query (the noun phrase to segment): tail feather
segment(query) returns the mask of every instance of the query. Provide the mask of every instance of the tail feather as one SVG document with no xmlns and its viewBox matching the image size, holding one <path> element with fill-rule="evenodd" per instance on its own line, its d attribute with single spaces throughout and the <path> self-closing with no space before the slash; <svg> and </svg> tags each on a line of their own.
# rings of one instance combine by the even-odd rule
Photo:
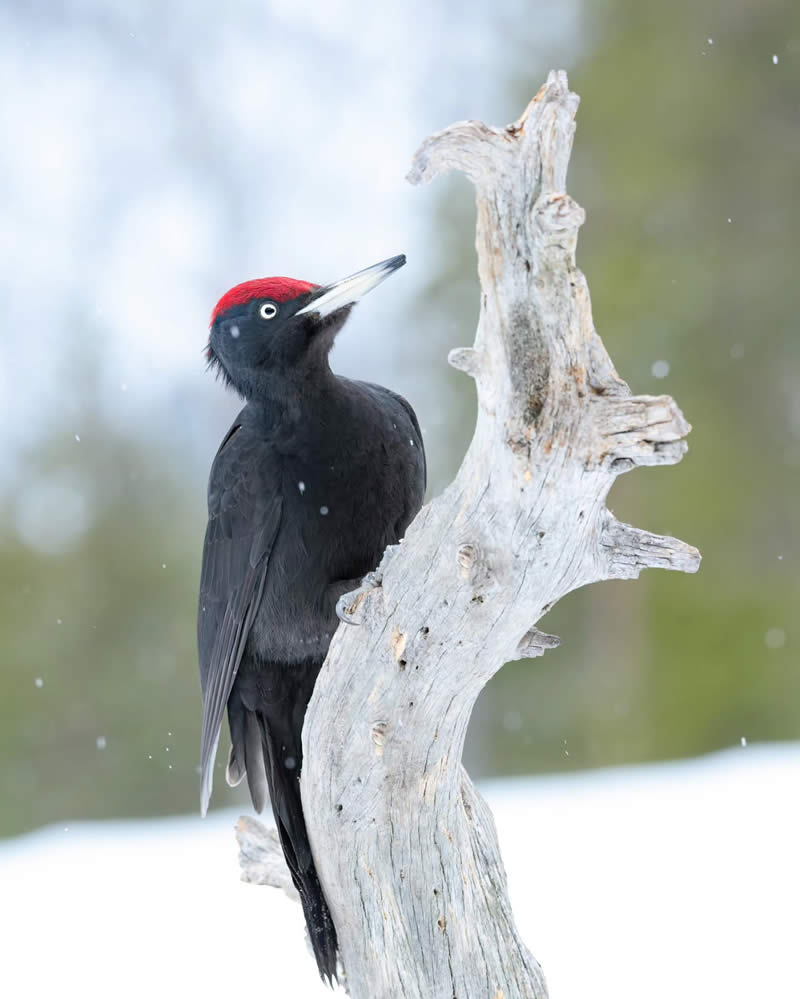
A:
<svg viewBox="0 0 800 999">
<path fill-rule="evenodd" d="M 229 706 L 228 715 L 231 737 L 231 743 L 226 770 L 226 781 L 231 788 L 239 785 L 245 776 L 245 762 L 244 755 L 241 749 L 244 744 L 245 720 L 245 713 L 238 698 L 234 701 L 232 696 Z"/>
<path fill-rule="evenodd" d="M 264 750 L 261 725 L 258 718 L 254 712 L 246 712 L 244 756 L 248 787 L 255 810 L 259 813 L 263 811 L 267 798 L 267 777 L 264 759 Z"/>
<path fill-rule="evenodd" d="M 302 809 L 299 779 L 302 751 L 300 734 L 306 704 L 301 702 L 299 712 L 288 709 L 286 703 L 271 705 L 260 704 L 255 710 L 249 710 L 253 702 L 247 697 L 247 702 L 236 705 L 244 717 L 231 724 L 233 747 L 231 759 L 235 761 L 234 774 L 241 768 L 245 771 L 254 807 L 260 812 L 265 803 L 268 790 L 283 852 L 302 905 L 312 947 L 321 977 L 331 983 L 336 979 L 338 942 L 335 929 L 314 864 Z M 229 702 L 229 719 L 232 712 L 233 703 Z"/>
<path fill-rule="evenodd" d="M 246 774 L 244 767 L 244 761 L 237 758 L 233 745 L 230 747 L 226 770 L 226 782 L 231 787 L 236 787 L 241 783 Z"/>
</svg>

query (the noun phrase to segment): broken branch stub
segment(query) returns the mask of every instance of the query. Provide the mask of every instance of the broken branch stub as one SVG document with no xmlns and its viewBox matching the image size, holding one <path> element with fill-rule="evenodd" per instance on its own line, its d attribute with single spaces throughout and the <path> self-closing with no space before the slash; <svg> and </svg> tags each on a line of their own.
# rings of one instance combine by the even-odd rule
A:
<svg viewBox="0 0 800 999">
<path fill-rule="evenodd" d="M 455 481 L 419 513 L 402 544 L 390 549 L 366 586 L 340 601 L 341 617 L 356 627 L 339 627 L 315 688 L 304 726 L 303 804 L 318 871 L 336 924 L 348 989 L 355 999 L 543 999 L 547 993 L 542 971 L 517 934 L 491 815 L 460 764 L 464 737 L 475 699 L 490 677 L 508 660 L 539 655 L 559 640 L 536 630 L 536 621 L 565 594 L 592 581 L 636 576 L 643 567 L 696 571 L 700 554 L 685 543 L 618 523 L 604 504 L 616 475 L 640 465 L 675 463 L 683 455 L 689 426 L 670 397 L 634 396 L 615 370 L 592 324 L 588 287 L 574 260 L 583 211 L 565 192 L 578 101 L 562 72 L 554 72 L 518 121 L 503 130 L 465 121 L 426 139 L 415 158 L 409 180 L 420 184 L 451 168 L 464 171 L 475 184 L 481 309 L 475 344 L 450 353 L 450 362 L 476 379 L 479 406 L 475 434 Z"/>
</svg>

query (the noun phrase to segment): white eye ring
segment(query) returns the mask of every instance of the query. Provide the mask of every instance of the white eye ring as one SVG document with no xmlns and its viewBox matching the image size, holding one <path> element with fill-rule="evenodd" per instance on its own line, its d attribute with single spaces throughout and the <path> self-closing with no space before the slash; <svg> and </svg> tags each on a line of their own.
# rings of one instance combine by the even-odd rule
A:
<svg viewBox="0 0 800 999">
<path fill-rule="evenodd" d="M 270 320 L 277 315 L 278 309 L 274 303 L 270 302 L 264 302 L 259 309 L 259 314 L 263 320 Z"/>
</svg>

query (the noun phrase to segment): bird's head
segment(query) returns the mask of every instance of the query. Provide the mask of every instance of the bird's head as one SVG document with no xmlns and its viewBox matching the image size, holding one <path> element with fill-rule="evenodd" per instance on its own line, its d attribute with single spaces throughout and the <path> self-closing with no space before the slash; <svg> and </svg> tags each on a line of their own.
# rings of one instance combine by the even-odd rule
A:
<svg viewBox="0 0 800 999">
<path fill-rule="evenodd" d="M 212 312 L 207 356 L 210 366 L 217 368 L 227 382 L 246 398 L 265 392 L 275 391 L 293 384 L 302 385 L 328 370 L 327 358 L 337 333 L 342 327 L 355 303 L 365 294 L 405 263 L 405 255 L 399 255 L 367 268 L 333 284 L 322 286 L 305 281 L 281 277 L 251 280 L 233 287 L 219 301 Z"/>
</svg>

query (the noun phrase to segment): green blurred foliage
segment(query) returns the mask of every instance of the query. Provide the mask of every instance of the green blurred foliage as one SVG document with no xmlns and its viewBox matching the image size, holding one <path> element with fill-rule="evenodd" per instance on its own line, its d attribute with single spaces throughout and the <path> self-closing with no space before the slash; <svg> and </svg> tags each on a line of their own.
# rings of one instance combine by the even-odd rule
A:
<svg viewBox="0 0 800 999">
<path fill-rule="evenodd" d="M 538 660 L 506 665 L 480 698 L 467 741 L 467 763 L 475 774 L 545 771 L 683 756 L 750 741 L 797 738 L 800 725 L 797 498 L 800 463 L 800 354 L 796 333 L 800 286 L 794 275 L 800 226 L 799 172 L 800 6 L 766 0 L 652 3 L 610 0 L 585 5 L 579 39 L 534 66 L 517 38 L 507 61 L 508 99 L 493 123 L 516 118 L 552 66 L 565 65 L 581 101 L 569 191 L 588 211 L 577 254 L 592 291 L 595 322 L 620 373 L 637 393 L 672 393 L 694 426 L 688 456 L 676 467 L 638 471 L 619 480 L 609 500 L 619 518 L 687 540 L 701 548 L 705 560 L 698 576 L 648 572 L 637 582 L 599 584 L 567 597 L 541 624 L 562 637 L 563 646 Z M 17 529 L 19 490 L 6 494 L 0 535 L 3 692 L 0 702 L 0 835 L 60 819 L 184 811 L 196 808 L 200 700 L 196 670 L 194 624 L 206 471 L 184 455 L 173 427 L 139 440 L 84 414 L 80 443 L 66 429 L 28 452 L 17 471 L 18 488 L 67 472 L 81 483 L 93 515 L 88 530 L 62 552 L 46 554 L 24 544 Z M 439 183 L 428 240 L 439 268 L 409 321 L 419 345 L 414 364 L 439 395 L 439 423 L 427 429 L 434 493 L 450 481 L 471 435 L 475 404 L 472 383 L 441 363 L 447 348 L 470 343 L 477 315 L 472 192 L 462 178 Z M 657 359 L 670 363 L 666 379 L 652 375 Z M 533 31 L 526 5 L 520 4 L 520 24 Z M 219 779 L 216 805 L 231 800 Z M 87 408 L 98 391 L 89 384 L 84 393 Z"/>
<path fill-rule="evenodd" d="M 158 446 L 121 437 L 99 420 L 84 419 L 80 442 L 70 432 L 54 438 L 22 462 L 20 482 L 57 481 L 63 469 L 82 484 L 94 519 L 78 545 L 60 554 L 38 552 L 22 545 L 11 530 L 2 535 L 0 630 L 3 641 L 3 693 L 0 730 L 0 833 L 10 833 L 59 819 L 187 810 L 195 805 L 199 693 L 196 680 L 194 622 L 202 520 L 203 485 L 198 476 L 187 484 L 185 467 Z M 9 503 L 1 521 L 13 525 L 15 512 Z M 199 502 L 186 504 L 189 483 Z"/>
</svg>

